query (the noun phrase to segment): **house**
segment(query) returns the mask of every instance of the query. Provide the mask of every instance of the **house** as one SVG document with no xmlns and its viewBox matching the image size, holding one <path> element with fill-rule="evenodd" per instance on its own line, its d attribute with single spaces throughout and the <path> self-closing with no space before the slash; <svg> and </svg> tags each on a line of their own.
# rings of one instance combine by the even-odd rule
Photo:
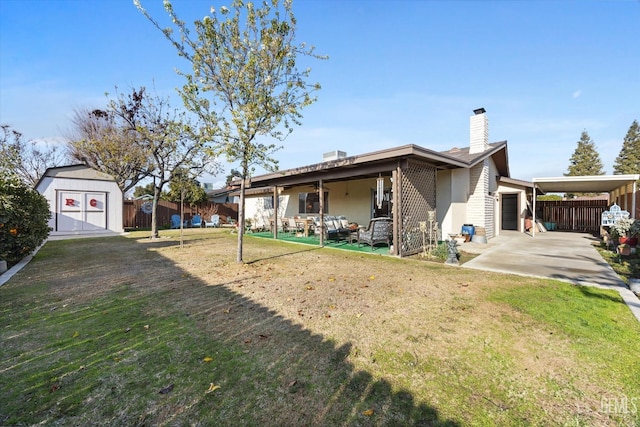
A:
<svg viewBox="0 0 640 427">
<path fill-rule="evenodd" d="M 81 164 L 48 168 L 34 188 L 46 198 L 49 204 L 51 215 L 49 225 L 53 230 L 51 235 L 74 233 L 78 234 L 103 231 L 123 232 L 123 195 L 113 177 Z"/>
<path fill-rule="evenodd" d="M 420 225 L 435 218 L 441 238 L 460 233 L 463 226 L 484 227 L 488 239 L 498 235 L 502 229 L 523 231 L 533 184 L 510 178 L 506 141 L 489 143 L 488 122 L 485 109 L 479 108 L 470 118 L 470 146 L 438 152 L 412 144 L 349 157 L 342 150 L 326 154 L 321 163 L 252 177 L 245 199 L 245 216 L 255 224 L 267 225 L 272 217 L 343 215 L 350 220 L 366 226 L 374 217 L 391 217 L 393 221 L 393 241 L 403 243 L 394 245 L 390 252 L 402 256 L 419 252 L 422 248 Z"/>
<path fill-rule="evenodd" d="M 229 187 L 225 187 L 217 189 L 211 188 L 205 188 L 207 196 L 208 201 L 212 203 L 230 203 L 230 194 L 233 189 Z"/>
</svg>

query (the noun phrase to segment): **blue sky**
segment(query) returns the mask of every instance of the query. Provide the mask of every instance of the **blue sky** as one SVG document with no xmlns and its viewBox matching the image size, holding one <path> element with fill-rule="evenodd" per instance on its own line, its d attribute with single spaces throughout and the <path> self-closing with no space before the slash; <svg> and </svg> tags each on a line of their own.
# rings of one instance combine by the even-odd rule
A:
<svg viewBox="0 0 640 427">
<path fill-rule="evenodd" d="M 435 150 L 469 146 L 469 120 L 473 109 L 484 107 L 488 114 L 490 141 L 507 140 L 512 178 L 529 180 L 534 177 L 562 176 L 583 130 L 587 131 L 595 143 L 607 173 L 611 173 L 624 137 L 633 120 L 640 120 L 640 1 L 557 1 L 295 0 L 294 9 L 298 22 L 298 41 L 314 45 L 318 53 L 330 56 L 326 61 L 302 61 L 312 67 L 311 81 L 322 84 L 317 103 L 303 110 L 303 125 L 296 128 L 276 155 L 283 169 L 320 162 L 325 151 L 342 150 L 354 155 L 411 143 Z M 74 108 L 102 108 L 106 102 L 105 93 L 142 86 L 155 87 L 157 94 L 173 96 L 182 79 L 174 69 L 190 69 L 161 34 L 137 11 L 131 0 L 0 0 L 0 123 L 11 125 L 28 139 L 59 141 L 70 127 Z M 211 0 L 174 0 L 174 10 L 187 22 L 204 17 L 212 6 L 217 8 L 230 2 Z M 140 0 L 155 18 L 166 22 L 161 0 Z M 223 183 L 223 174 L 204 181 Z M 177 96 L 172 105 L 180 106 Z"/>
</svg>

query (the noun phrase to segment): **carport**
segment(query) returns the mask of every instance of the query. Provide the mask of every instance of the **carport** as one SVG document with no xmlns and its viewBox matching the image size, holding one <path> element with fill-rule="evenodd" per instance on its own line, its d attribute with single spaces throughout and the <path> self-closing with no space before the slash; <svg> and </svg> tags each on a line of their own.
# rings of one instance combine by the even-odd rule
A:
<svg viewBox="0 0 640 427">
<path fill-rule="evenodd" d="M 609 199 L 610 203 L 620 198 L 622 208 L 628 210 L 635 218 L 637 194 L 637 182 L 640 178 L 640 174 L 627 174 L 625 175 L 572 176 L 537 178 L 533 178 L 533 223 L 536 224 L 536 205 L 537 191 L 544 193 L 609 193 Z M 631 200 L 630 207 L 627 195 L 631 194 Z M 532 235 L 535 236 L 535 225 L 532 229 Z"/>
</svg>

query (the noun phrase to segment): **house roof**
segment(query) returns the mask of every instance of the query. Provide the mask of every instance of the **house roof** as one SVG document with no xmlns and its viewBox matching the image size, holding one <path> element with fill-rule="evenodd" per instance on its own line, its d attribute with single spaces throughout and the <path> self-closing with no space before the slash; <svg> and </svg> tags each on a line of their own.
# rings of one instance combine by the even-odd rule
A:
<svg viewBox="0 0 640 427">
<path fill-rule="evenodd" d="M 499 181 L 506 184 L 510 184 L 512 185 L 525 187 L 529 189 L 533 189 L 534 184 L 531 182 L 512 178 L 503 176 L 499 176 Z"/>
<path fill-rule="evenodd" d="M 250 185 L 257 187 L 274 185 L 283 187 L 304 184 L 322 179 L 326 182 L 371 177 L 381 175 L 389 175 L 401 162 L 409 160 L 420 161 L 431 164 L 440 169 L 470 168 L 489 157 L 493 157 L 500 175 L 509 176 L 507 150 L 507 141 L 491 143 L 486 151 L 476 154 L 470 154 L 468 148 L 459 149 L 437 152 L 417 145 L 411 144 L 338 159 L 252 177 Z"/>
<path fill-rule="evenodd" d="M 632 184 L 640 179 L 640 174 L 630 174 L 626 175 L 608 175 L 586 176 L 571 176 L 555 177 L 533 178 L 533 183 L 537 188 L 546 193 L 553 192 L 573 192 L 578 193 L 591 192 L 595 193 L 606 192 L 610 192 L 625 186 Z"/>
</svg>

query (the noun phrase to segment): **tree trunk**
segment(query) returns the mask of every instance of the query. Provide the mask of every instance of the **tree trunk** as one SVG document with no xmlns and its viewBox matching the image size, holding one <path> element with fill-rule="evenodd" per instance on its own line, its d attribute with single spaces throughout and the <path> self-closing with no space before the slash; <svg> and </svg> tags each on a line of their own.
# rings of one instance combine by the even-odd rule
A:
<svg viewBox="0 0 640 427">
<path fill-rule="evenodd" d="M 161 189 L 154 185 L 154 195 L 152 205 L 152 210 L 151 233 L 151 239 L 155 239 L 159 238 L 157 223 L 157 209 L 159 197 L 160 197 Z"/>
<path fill-rule="evenodd" d="M 245 195 L 245 186 L 247 173 L 244 173 L 243 176 L 240 189 L 240 199 L 238 209 L 238 216 L 237 229 L 238 235 L 237 258 L 237 262 L 242 264 L 243 260 L 243 246 L 244 224 Z"/>
</svg>

